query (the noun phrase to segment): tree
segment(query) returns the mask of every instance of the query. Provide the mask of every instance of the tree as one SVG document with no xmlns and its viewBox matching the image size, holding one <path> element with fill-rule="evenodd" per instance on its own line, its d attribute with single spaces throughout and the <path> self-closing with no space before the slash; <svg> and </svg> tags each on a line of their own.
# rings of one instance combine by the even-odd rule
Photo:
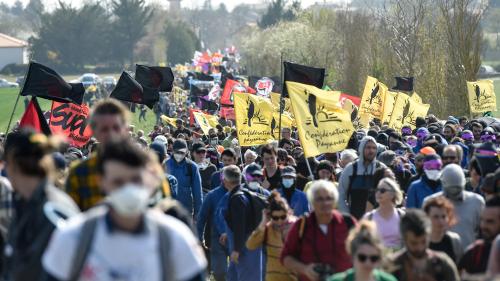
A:
<svg viewBox="0 0 500 281">
<path fill-rule="evenodd" d="M 188 61 L 192 58 L 193 53 L 197 50 L 201 48 L 200 42 L 193 31 L 189 27 L 187 24 L 181 21 L 172 21 L 167 23 L 165 34 L 167 41 L 168 45 L 167 50 L 167 56 L 168 62 L 172 65 L 179 63 L 184 63 Z"/>
<path fill-rule="evenodd" d="M 268 6 L 266 13 L 262 17 L 258 24 L 262 28 L 266 28 L 272 26 L 276 24 L 282 20 L 293 21 L 296 17 L 296 13 L 300 8 L 300 1 L 294 1 L 289 9 L 285 8 L 286 4 L 286 0 L 273 0 Z"/>
<path fill-rule="evenodd" d="M 112 32 L 110 35 L 114 42 L 115 49 L 114 50 L 115 59 L 119 60 L 124 64 L 127 62 L 133 65 L 134 61 L 134 49 L 139 40 L 146 35 L 146 27 L 152 15 L 152 9 L 146 5 L 146 0 L 113 0 L 111 5 L 114 18 L 112 25 Z"/>
<path fill-rule="evenodd" d="M 30 22 L 31 26 L 35 29 L 41 28 L 40 27 L 40 18 L 44 11 L 44 6 L 41 0 L 30 0 L 24 11 L 24 18 L 28 21 Z"/>
</svg>

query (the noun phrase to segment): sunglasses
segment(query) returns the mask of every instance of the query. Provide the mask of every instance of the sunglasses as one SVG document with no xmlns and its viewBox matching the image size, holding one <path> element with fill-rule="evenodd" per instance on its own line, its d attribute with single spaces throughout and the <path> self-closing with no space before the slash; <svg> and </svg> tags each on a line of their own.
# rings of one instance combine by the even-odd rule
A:
<svg viewBox="0 0 500 281">
<path fill-rule="evenodd" d="M 383 188 L 378 188 L 377 187 L 376 192 L 381 192 L 379 193 L 384 194 L 386 192 L 392 192 L 392 191 L 391 189 Z"/>
<path fill-rule="evenodd" d="M 284 220 L 288 217 L 285 215 L 281 216 L 271 216 L 271 219 L 275 221 L 282 220 Z"/>
<path fill-rule="evenodd" d="M 370 259 L 371 263 L 375 263 L 379 261 L 380 260 L 380 256 L 378 255 L 372 255 L 358 254 L 357 257 L 359 261 L 363 263 Z"/>
</svg>

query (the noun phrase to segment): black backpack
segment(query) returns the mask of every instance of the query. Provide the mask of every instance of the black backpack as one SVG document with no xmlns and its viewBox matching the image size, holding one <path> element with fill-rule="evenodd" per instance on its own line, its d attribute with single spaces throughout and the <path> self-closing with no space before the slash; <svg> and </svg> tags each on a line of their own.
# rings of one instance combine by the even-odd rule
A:
<svg viewBox="0 0 500 281">
<path fill-rule="evenodd" d="M 267 200 L 267 196 L 261 193 L 251 191 L 245 188 L 241 188 L 240 190 L 234 193 L 231 197 L 235 196 L 244 195 L 248 200 L 250 204 L 251 210 L 251 215 L 249 219 L 248 228 L 251 231 L 255 230 L 259 224 L 262 219 L 262 211 L 268 206 Z M 229 209 L 228 214 L 232 213 Z"/>
</svg>

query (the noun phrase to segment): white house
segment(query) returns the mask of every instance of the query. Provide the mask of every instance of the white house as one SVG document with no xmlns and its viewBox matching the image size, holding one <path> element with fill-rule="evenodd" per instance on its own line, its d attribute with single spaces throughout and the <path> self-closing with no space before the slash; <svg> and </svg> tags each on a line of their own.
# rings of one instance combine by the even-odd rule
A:
<svg viewBox="0 0 500 281">
<path fill-rule="evenodd" d="M 27 52 L 28 42 L 0 33 L 0 71 L 6 65 L 11 63 L 22 64 L 28 64 L 28 50 Z"/>
</svg>

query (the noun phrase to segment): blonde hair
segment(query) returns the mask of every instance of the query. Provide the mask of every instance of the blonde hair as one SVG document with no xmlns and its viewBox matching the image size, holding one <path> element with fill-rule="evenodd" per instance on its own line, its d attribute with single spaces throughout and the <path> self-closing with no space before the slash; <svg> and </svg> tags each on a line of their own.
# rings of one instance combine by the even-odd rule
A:
<svg viewBox="0 0 500 281">
<path fill-rule="evenodd" d="M 356 254 L 360 246 L 364 244 L 367 244 L 376 248 L 382 253 L 384 248 L 381 240 L 377 232 L 376 225 L 374 222 L 367 220 L 362 220 L 355 228 L 351 230 L 348 236 L 346 246 L 346 250 L 348 254 L 352 256 L 352 255 Z"/>
<path fill-rule="evenodd" d="M 383 178 L 379 183 L 377 187 L 379 187 L 382 185 L 384 185 L 390 187 L 394 193 L 393 203 L 397 205 L 401 204 L 403 200 L 403 194 L 398 183 L 394 180 L 391 178 L 385 177 L 387 178 Z"/>
</svg>

